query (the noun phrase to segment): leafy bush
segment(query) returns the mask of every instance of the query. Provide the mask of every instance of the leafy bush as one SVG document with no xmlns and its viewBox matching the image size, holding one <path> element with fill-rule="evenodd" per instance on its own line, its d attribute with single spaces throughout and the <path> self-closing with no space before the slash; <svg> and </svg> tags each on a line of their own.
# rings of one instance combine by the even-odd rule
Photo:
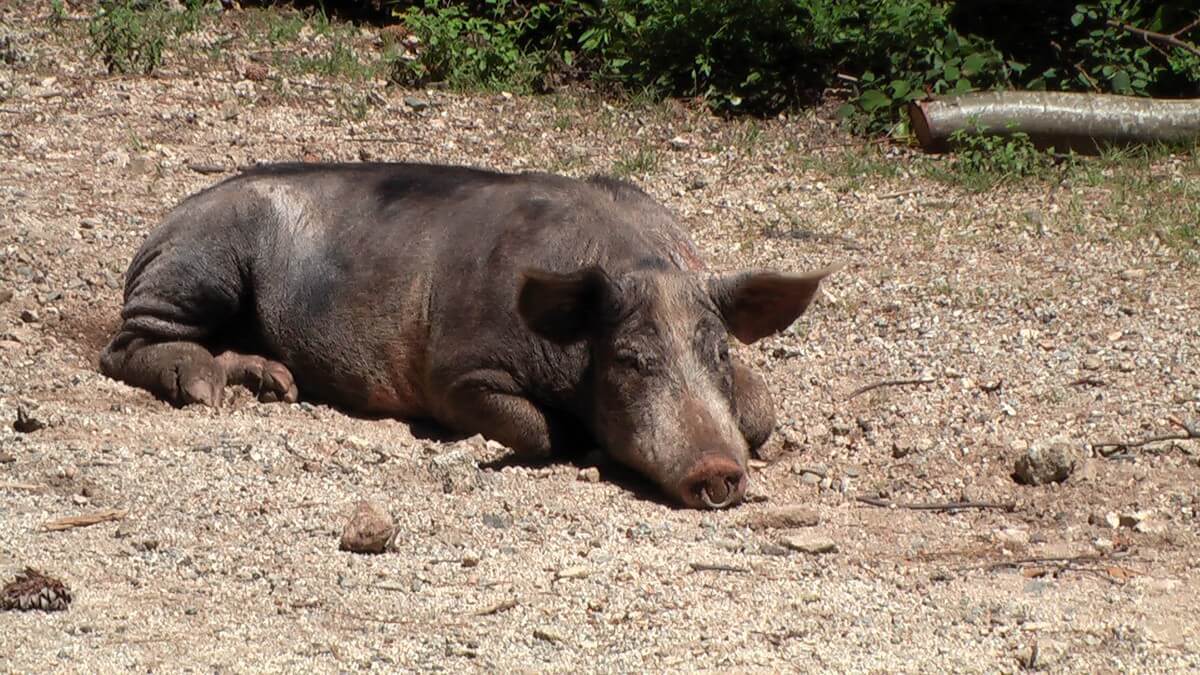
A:
<svg viewBox="0 0 1200 675">
<path fill-rule="evenodd" d="M 548 3 L 537 3 L 521 16 L 513 13 L 515 5 L 509 0 L 487 0 L 473 11 L 464 3 L 450 3 L 437 0 L 426 0 L 423 6 L 410 7 L 401 15 L 407 28 L 421 40 L 422 52 L 419 61 L 398 61 L 397 79 L 409 85 L 442 80 L 453 88 L 493 90 L 506 88 L 525 93 L 532 88 L 534 81 L 544 70 L 544 50 L 530 46 L 527 39 L 536 24 L 552 11 Z"/>
<path fill-rule="evenodd" d="M 205 0 L 186 0 L 182 11 L 173 12 L 162 3 L 151 0 L 104 0 L 89 24 L 89 33 L 95 53 L 99 55 L 110 73 L 137 73 L 148 74 L 161 65 L 163 50 L 169 39 L 196 29 L 205 6 Z"/>
</svg>

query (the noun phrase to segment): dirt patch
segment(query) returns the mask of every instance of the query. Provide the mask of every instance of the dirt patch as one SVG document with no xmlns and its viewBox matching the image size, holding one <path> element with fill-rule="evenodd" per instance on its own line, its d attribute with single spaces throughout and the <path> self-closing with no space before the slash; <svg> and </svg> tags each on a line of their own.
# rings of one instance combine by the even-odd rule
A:
<svg viewBox="0 0 1200 675">
<path fill-rule="evenodd" d="M 0 650 L 15 670 L 216 669 L 626 670 L 1011 671 L 1032 665 L 1055 671 L 1176 671 L 1200 668 L 1198 443 L 1178 440 L 1100 454 L 1095 444 L 1153 436 L 1200 415 L 1200 276 L 1178 250 L 1115 209 L 1113 184 L 1018 184 L 979 195 L 925 179 L 904 151 L 854 151 L 823 117 L 724 122 L 684 105 L 614 107 L 586 96 L 530 99 L 398 91 L 375 83 L 348 85 L 301 75 L 255 81 L 242 79 L 251 55 L 222 40 L 221 25 L 190 38 L 224 45 L 203 69 L 168 65 L 157 77 L 110 77 L 73 42 L 55 37 L 30 3 L 0 10 L 0 20 L 30 60 L 0 72 L 0 291 L 13 291 L 0 316 L 0 584 L 30 565 L 66 582 L 74 600 L 66 612 L 4 614 Z M 755 502 L 719 514 L 678 510 L 638 491 L 615 468 L 563 461 L 535 467 L 508 464 L 488 445 L 420 436 L 398 421 L 356 419 L 322 405 L 261 405 L 242 392 L 220 411 L 173 408 L 96 373 L 96 356 L 116 322 L 123 269 L 142 240 L 173 203 L 221 178 L 207 169 L 305 158 L 423 160 L 567 173 L 624 172 L 680 215 L 711 267 L 804 270 L 848 262 L 810 313 L 785 333 L 738 352 L 768 377 L 780 418 L 773 461 L 754 467 Z M 362 499 L 382 504 L 397 524 L 388 553 L 366 557 L 337 550 L 346 521 Z M 1068 443 L 1079 460 L 1066 482 L 1024 487 L 1013 482 L 1014 463 L 1031 445 Z M 753 514 L 800 505 L 814 514 L 803 528 L 750 527 Z M 886 509 L 858 498 L 894 503 L 985 502 L 1012 504 L 1012 509 Z M 121 520 L 46 532 L 47 520 L 126 509 Z M 1155 170 L 1161 181 L 1196 181 L 1190 161 L 1167 157 Z M 21 405 L 47 426 L 30 434 L 10 428 Z M 347 110 L 344 95 L 372 92 L 368 108 Z M 900 378 L 920 384 L 882 387 L 848 398 L 867 384 Z"/>
</svg>

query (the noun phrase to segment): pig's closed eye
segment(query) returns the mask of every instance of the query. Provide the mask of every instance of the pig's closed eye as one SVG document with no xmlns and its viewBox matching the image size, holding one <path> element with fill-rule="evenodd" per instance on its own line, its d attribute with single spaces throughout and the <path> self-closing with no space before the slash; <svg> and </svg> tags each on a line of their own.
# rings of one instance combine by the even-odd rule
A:
<svg viewBox="0 0 1200 675">
<path fill-rule="evenodd" d="M 634 370 L 643 375 L 651 374 L 659 368 L 659 361 L 655 356 L 641 352 L 628 349 L 624 349 L 617 352 L 615 356 L 616 363 L 622 367 Z"/>
</svg>

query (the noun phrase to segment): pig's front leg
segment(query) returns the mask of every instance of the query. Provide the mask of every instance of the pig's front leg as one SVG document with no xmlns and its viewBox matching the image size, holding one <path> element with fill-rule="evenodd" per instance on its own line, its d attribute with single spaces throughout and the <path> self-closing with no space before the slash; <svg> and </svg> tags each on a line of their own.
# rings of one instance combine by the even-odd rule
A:
<svg viewBox="0 0 1200 675">
<path fill-rule="evenodd" d="M 733 364 L 734 394 L 740 430 L 752 452 L 756 451 L 767 441 L 775 426 L 774 406 L 768 389 L 763 378 L 740 361 L 735 360 Z"/>
<path fill-rule="evenodd" d="M 440 421 L 455 431 L 471 435 L 478 434 L 509 447 L 525 460 L 546 460 L 558 445 L 569 438 L 557 421 L 549 417 L 529 400 L 518 393 L 518 389 L 510 376 L 502 371 L 478 371 L 457 379 L 451 386 L 445 399 Z"/>
</svg>

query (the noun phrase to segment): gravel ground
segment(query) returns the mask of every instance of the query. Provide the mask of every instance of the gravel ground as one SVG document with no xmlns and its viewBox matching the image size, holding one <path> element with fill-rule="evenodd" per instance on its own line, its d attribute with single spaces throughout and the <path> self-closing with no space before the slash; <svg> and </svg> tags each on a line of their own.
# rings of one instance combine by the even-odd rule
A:
<svg viewBox="0 0 1200 675">
<path fill-rule="evenodd" d="M 847 139 L 821 114 L 758 122 L 717 120 L 689 104 L 616 108 L 588 96 L 469 96 L 333 83 L 249 70 L 248 54 L 229 48 L 202 68 L 169 63 L 156 77 L 111 77 L 73 41 L 51 35 L 37 5 L 0 7 L 6 64 L 0 62 L 0 421 L 0 584 L 30 565 L 65 581 L 75 599 L 66 612 L 0 612 L 0 670 L 14 672 L 147 670 L 391 670 L 959 672 L 1168 672 L 1200 668 L 1200 468 L 1197 441 L 1165 441 L 1114 451 L 1100 442 L 1180 432 L 1169 419 L 1200 421 L 1200 274 L 1175 248 L 1126 234 L 1134 226 L 1106 208 L 1107 186 L 1025 184 L 977 195 L 914 175 L 906 151 L 853 150 L 889 171 L 846 169 Z M 510 170 L 538 168 L 574 175 L 621 170 L 675 210 L 717 269 L 762 266 L 798 271 L 846 261 L 815 308 L 786 333 L 740 352 L 766 374 L 780 409 L 781 428 L 753 474 L 755 501 L 717 514 L 677 510 L 612 465 L 507 466 L 504 449 L 475 438 L 447 444 L 397 421 L 356 419 L 324 406 L 259 404 L 242 391 L 223 410 L 175 409 L 98 374 L 95 360 L 119 312 L 121 274 L 140 241 L 175 202 L 238 166 L 265 160 L 356 160 L 368 158 L 466 163 Z M 395 519 L 398 531 L 384 555 L 361 555 L 338 550 L 345 521 L 363 499 L 378 501 Z M 1071 472 L 1066 482 L 1024 486 L 1011 476 L 1020 457 L 1048 458 Z M 859 498 L 906 504 L 969 501 L 1013 506 L 947 511 L 879 507 Z M 48 532 L 47 520 L 117 509 L 114 521 Z M 1153 166 L 1164 180 L 1198 181 L 1193 160 L 1174 157 Z M 344 96 L 366 90 L 366 116 L 345 113 Z M 922 381 L 852 394 L 864 385 L 898 379 Z M 19 408 L 38 422 L 16 425 Z"/>
</svg>

